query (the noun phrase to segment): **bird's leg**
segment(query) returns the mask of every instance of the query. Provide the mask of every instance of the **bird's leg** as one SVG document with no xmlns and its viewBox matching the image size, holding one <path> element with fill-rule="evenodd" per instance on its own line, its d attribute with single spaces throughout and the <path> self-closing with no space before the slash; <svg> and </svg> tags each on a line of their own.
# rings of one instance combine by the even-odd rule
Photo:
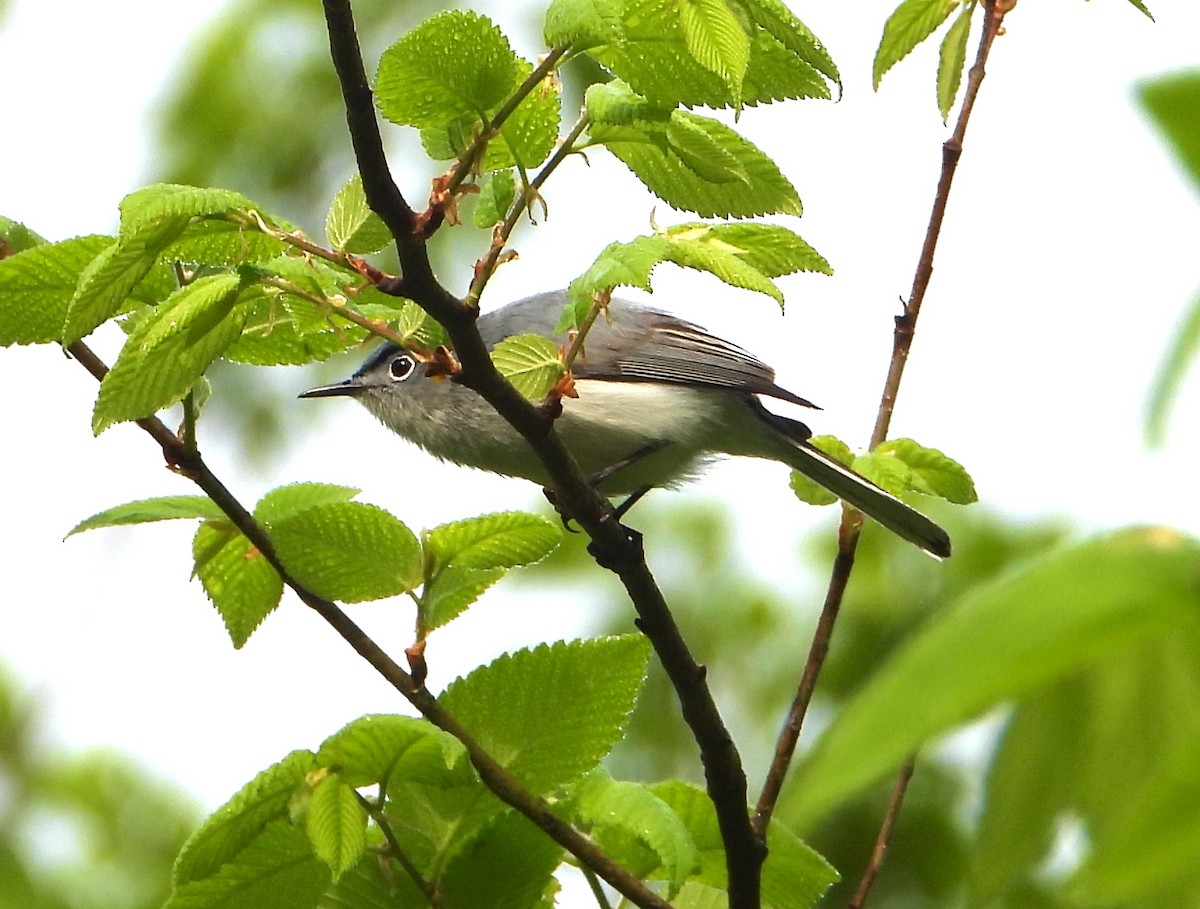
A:
<svg viewBox="0 0 1200 909">
<path fill-rule="evenodd" d="M 670 445 L 668 440 L 655 440 L 634 451 L 629 455 L 591 475 L 588 479 L 589 484 L 595 488 L 623 470 Z M 618 521 L 653 487 L 647 485 L 636 490 L 615 508 L 614 515 Z M 569 531 L 571 516 L 564 513 L 559 506 L 552 489 L 546 487 L 544 494 L 559 514 L 565 528 Z"/>
</svg>

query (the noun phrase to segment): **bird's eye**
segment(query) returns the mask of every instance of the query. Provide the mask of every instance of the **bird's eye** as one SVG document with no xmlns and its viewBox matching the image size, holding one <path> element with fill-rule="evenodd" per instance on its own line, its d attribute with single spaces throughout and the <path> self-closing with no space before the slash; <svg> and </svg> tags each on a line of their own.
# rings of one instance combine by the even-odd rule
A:
<svg viewBox="0 0 1200 909">
<path fill-rule="evenodd" d="M 406 379 L 411 375 L 415 368 L 416 364 L 413 358 L 406 354 L 400 354 L 391 360 L 389 367 L 389 371 L 392 378 L 397 381 L 402 381 Z"/>
</svg>

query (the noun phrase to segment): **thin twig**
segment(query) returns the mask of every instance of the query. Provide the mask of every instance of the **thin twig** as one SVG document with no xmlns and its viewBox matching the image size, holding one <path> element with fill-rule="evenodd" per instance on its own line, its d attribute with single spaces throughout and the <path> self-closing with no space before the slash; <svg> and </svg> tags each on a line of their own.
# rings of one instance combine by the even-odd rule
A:
<svg viewBox="0 0 1200 909">
<path fill-rule="evenodd" d="M 915 758 L 910 758 L 902 768 L 896 778 L 885 814 L 867 866 L 854 895 L 848 903 L 848 909 L 862 909 L 870 892 L 892 839 L 894 829 L 905 794 L 915 768 Z"/>
<path fill-rule="evenodd" d="M 354 795 L 364 810 L 375 822 L 388 844 L 387 856 L 397 862 L 425 897 L 433 909 L 437 909 L 439 902 L 435 886 L 427 881 L 409 857 L 396 836 L 391 824 L 380 804 L 355 791 Z"/>
<path fill-rule="evenodd" d="M 638 614 L 638 627 L 647 635 L 677 693 L 683 715 L 698 745 L 726 853 L 730 909 L 758 909 L 761 870 L 766 847 L 753 830 L 747 810 L 747 783 L 740 757 L 705 681 L 705 670 L 692 655 L 645 560 L 640 538 L 615 521 L 612 506 L 589 483 L 555 432 L 550 417 L 519 394 L 496 370 L 474 323 L 479 311 L 475 300 L 459 301 L 436 281 L 414 213 L 400 195 L 384 159 L 349 0 L 324 0 L 331 50 L 347 110 L 347 118 L 368 204 L 380 215 L 395 237 L 403 274 L 396 290 L 422 307 L 445 328 L 462 368 L 457 380 L 481 395 L 531 446 L 552 478 L 557 502 L 592 539 L 591 550 L 598 563 L 618 574 Z M 547 168 L 571 152 L 571 146 L 565 142 Z M 589 861 L 590 865 L 608 881 L 604 873 Z"/>
<path fill-rule="evenodd" d="M 1006 10 L 997 10 L 994 0 L 983 0 L 984 24 L 976 59 L 969 74 L 964 98 L 954 130 L 943 146 L 942 167 L 924 243 L 918 260 L 911 294 L 896 322 L 892 355 L 870 444 L 871 450 L 886 440 L 901 380 L 911 347 L 921 306 L 932 275 L 933 259 L 944 218 L 955 169 L 961 155 L 964 136 L 984 75 L 986 60 Z M 824 604 L 794 700 L 777 742 L 774 757 L 757 806 L 755 824 L 760 833 L 766 830 L 797 743 L 800 729 L 812 698 L 816 682 L 829 649 L 834 627 L 853 565 L 863 518 L 855 509 L 844 509 L 839 531 L 839 551 L 834 563 Z"/>
</svg>

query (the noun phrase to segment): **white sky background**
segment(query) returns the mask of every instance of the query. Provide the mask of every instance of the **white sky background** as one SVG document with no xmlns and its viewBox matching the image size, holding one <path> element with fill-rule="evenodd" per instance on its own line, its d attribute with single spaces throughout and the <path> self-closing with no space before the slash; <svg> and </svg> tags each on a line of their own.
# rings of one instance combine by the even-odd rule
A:
<svg viewBox="0 0 1200 909">
<path fill-rule="evenodd" d="M 1083 533 L 1139 522 L 1164 522 L 1200 533 L 1195 484 L 1197 381 L 1187 384 L 1164 451 L 1147 452 L 1140 433 L 1145 395 L 1167 339 L 1200 282 L 1198 201 L 1134 105 L 1131 85 L 1145 77 L 1199 63 L 1200 3 L 1158 0 L 1154 25 L 1123 0 L 1023 2 L 1009 18 L 1007 35 L 998 41 L 970 132 L 893 431 L 945 450 L 970 468 L 986 507 L 1018 520 L 1068 515 Z M 189 582 L 191 526 L 181 522 L 60 538 L 80 518 L 128 499 L 195 491 L 162 468 L 160 454 L 139 429 L 116 426 L 96 441 L 88 430 L 95 385 L 81 369 L 45 347 L 0 350 L 0 411 L 7 492 L 0 532 L 0 655 L 38 692 L 53 742 L 116 745 L 215 806 L 256 771 L 294 747 L 310 746 L 361 712 L 406 710 L 406 705 L 293 598 L 236 654 L 196 582 Z M 810 425 L 860 445 L 870 434 L 899 298 L 908 292 L 946 136 L 932 97 L 936 48 L 923 48 L 870 92 L 870 60 L 890 4 L 811 0 L 796 11 L 828 44 L 845 77 L 845 99 L 747 111 L 738 127 L 774 156 L 799 189 L 807 214 L 794 227 L 832 261 L 837 275 L 784 278 L 789 313 L 782 320 L 771 301 L 662 267 L 653 299 L 750 348 L 777 367 L 781 383 L 825 406 Z M 0 24 L 0 58 L 10 76 L 0 174 L 0 210 L 53 239 L 116 229 L 116 204 L 151 169 L 151 112 L 195 31 L 222 2 L 18 0 Z M 347 401 L 293 404 L 323 409 L 324 431 L 268 473 L 241 476 L 216 437 L 205 448 L 211 464 L 248 503 L 279 482 L 301 479 L 353 483 L 415 527 L 538 501 L 529 485 L 437 465 L 392 437 Z M 654 203 L 621 168 L 594 154 L 590 171 L 568 192 L 572 168 L 550 185 L 550 227 L 518 236 L 521 259 L 496 277 L 490 303 L 564 284 L 585 268 L 607 239 L 647 232 Z M 789 503 L 782 466 L 730 461 L 686 493 L 735 502 L 746 547 L 782 582 L 807 582 L 789 529 L 831 528 L 836 514 Z M 432 639 L 434 685 L 506 648 L 576 633 L 578 610 L 505 597 L 502 591 Z M 352 610 L 395 653 L 409 640 L 410 614 L 389 604 Z M 415 202 L 423 198 L 423 172 L 403 176 Z M 660 223 L 682 220 L 656 205 Z"/>
</svg>

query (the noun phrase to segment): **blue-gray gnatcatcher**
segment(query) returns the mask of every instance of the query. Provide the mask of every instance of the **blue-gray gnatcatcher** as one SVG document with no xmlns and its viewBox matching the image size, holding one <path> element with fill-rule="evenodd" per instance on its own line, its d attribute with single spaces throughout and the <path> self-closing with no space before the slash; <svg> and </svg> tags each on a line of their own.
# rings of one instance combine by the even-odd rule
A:
<svg viewBox="0 0 1200 909">
<path fill-rule="evenodd" d="M 803 423 L 770 413 L 758 399 L 762 395 L 806 406 L 815 406 L 775 384 L 773 370 L 744 350 L 674 316 L 625 301 L 613 300 L 588 333 L 583 350 L 572 366 L 578 398 L 565 398 L 555 428 L 583 471 L 597 479 L 598 489 L 605 494 L 638 496 L 650 488 L 675 485 L 698 472 L 709 459 L 722 454 L 770 459 L 785 463 L 905 539 L 940 558 L 950 555 L 950 538 L 937 524 L 809 445 L 810 430 Z M 388 343 L 376 350 L 349 380 L 305 391 L 300 397 L 351 396 L 395 432 L 445 460 L 547 485 L 550 480 L 530 446 L 476 393 L 450 380 L 427 378 L 425 365 L 402 347 Z M 560 290 L 525 298 L 478 318 L 477 327 L 489 348 L 508 336 L 532 332 L 566 343 L 554 330 L 567 298 Z"/>
</svg>

